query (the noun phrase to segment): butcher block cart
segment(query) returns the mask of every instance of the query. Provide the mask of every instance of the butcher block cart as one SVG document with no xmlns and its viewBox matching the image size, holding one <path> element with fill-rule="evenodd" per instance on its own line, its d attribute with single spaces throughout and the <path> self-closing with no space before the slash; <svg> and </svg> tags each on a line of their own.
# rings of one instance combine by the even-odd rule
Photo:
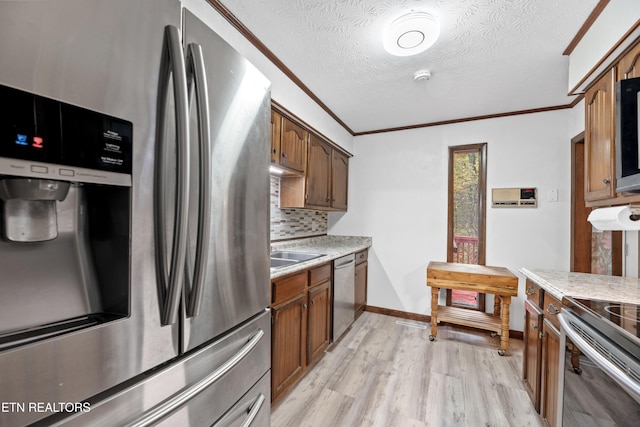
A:
<svg viewBox="0 0 640 427">
<path fill-rule="evenodd" d="M 501 267 L 476 265 L 456 263 L 436 262 L 431 261 L 427 268 L 427 286 L 431 286 L 431 334 L 428 338 L 432 341 L 437 337 L 437 324 L 441 321 L 490 331 L 501 336 L 499 355 L 503 356 L 508 348 L 509 336 L 509 309 L 511 298 L 517 296 L 518 290 L 518 277 L 505 268 Z M 456 307 L 438 305 L 438 296 L 440 288 L 486 293 L 495 295 L 493 314 Z"/>
</svg>

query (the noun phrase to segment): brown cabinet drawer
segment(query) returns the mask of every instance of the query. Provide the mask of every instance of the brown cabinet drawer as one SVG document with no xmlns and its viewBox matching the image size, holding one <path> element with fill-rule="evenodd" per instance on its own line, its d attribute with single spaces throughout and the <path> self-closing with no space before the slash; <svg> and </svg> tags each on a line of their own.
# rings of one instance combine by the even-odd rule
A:
<svg viewBox="0 0 640 427">
<path fill-rule="evenodd" d="M 332 270 L 330 262 L 315 268 L 309 270 L 309 287 L 312 287 L 326 281 L 331 279 Z"/>
<path fill-rule="evenodd" d="M 355 258 L 356 265 L 361 263 L 367 261 L 368 257 L 368 250 L 364 250 L 356 253 Z"/>
<path fill-rule="evenodd" d="M 525 292 L 528 300 L 529 300 L 533 303 L 539 307 L 542 307 L 543 303 L 543 295 L 544 293 L 539 286 L 529 279 L 527 279 L 526 282 Z"/>
<path fill-rule="evenodd" d="M 286 301 L 301 293 L 305 292 L 307 284 L 307 271 L 305 270 L 290 276 L 285 277 L 272 282 L 272 304 L 278 304 Z"/>
<path fill-rule="evenodd" d="M 543 312 L 544 318 L 549 320 L 557 329 L 561 329 L 560 328 L 559 320 L 557 315 L 560 311 L 561 307 L 561 303 L 555 298 L 549 294 L 545 292 L 544 295 L 544 299 Z"/>
</svg>

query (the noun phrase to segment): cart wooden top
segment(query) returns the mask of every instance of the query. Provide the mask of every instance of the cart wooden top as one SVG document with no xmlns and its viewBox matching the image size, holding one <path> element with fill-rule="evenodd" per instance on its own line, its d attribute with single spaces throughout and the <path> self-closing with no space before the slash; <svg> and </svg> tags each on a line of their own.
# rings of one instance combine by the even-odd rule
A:
<svg viewBox="0 0 640 427">
<path fill-rule="evenodd" d="M 517 296 L 518 286 L 518 277 L 506 268 L 502 267 L 455 263 L 437 262 L 431 261 L 427 268 L 427 286 L 452 289 L 467 290 L 504 296 Z"/>
</svg>

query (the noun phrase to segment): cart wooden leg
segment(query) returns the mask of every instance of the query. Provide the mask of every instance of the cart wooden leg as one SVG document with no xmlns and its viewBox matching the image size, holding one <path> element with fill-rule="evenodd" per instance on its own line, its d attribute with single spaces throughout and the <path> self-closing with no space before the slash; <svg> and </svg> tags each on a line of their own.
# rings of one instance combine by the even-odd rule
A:
<svg viewBox="0 0 640 427">
<path fill-rule="evenodd" d="M 511 296 L 504 296 L 499 298 L 502 300 L 501 309 L 501 347 L 498 351 L 499 355 L 503 356 L 508 348 L 509 336 L 509 313 Z"/>
<path fill-rule="evenodd" d="M 435 287 L 432 287 L 431 292 L 431 334 L 429 337 L 430 341 L 434 341 L 437 335 L 437 318 L 438 302 L 439 288 Z"/>
<path fill-rule="evenodd" d="M 497 295 L 495 295 L 494 298 L 494 307 L 493 314 L 496 316 L 501 316 L 501 298 Z"/>
</svg>

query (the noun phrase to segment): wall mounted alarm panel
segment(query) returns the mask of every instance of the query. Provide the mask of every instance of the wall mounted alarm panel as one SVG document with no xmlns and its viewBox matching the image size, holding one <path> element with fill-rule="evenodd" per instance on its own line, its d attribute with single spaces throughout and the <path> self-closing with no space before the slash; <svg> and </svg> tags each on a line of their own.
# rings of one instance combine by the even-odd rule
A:
<svg viewBox="0 0 640 427">
<path fill-rule="evenodd" d="M 496 188 L 492 189 L 492 207 L 506 207 L 510 208 L 537 207 L 537 188 L 530 188 Z"/>
</svg>

